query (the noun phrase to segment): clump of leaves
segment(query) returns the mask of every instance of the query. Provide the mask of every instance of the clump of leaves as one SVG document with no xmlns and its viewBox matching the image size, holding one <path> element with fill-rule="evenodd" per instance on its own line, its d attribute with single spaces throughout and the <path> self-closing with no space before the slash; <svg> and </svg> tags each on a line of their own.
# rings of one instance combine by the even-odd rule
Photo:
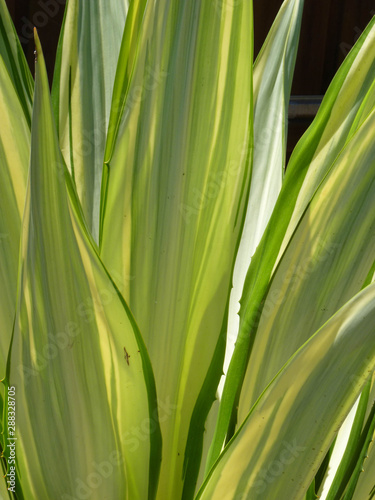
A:
<svg viewBox="0 0 375 500">
<path fill-rule="evenodd" d="M 352 49 L 331 84 L 314 121 L 293 152 L 285 174 L 286 118 L 304 1 L 285 0 L 260 53 L 253 64 L 252 1 L 108 0 L 68 0 L 57 55 L 51 95 L 41 45 L 35 33 L 36 53 L 35 88 L 4 1 L 0 0 L 0 174 L 0 321 L 0 370 L 4 377 L 2 441 L 4 475 L 11 472 L 13 456 L 9 446 L 17 436 L 14 488 L 9 475 L 0 484 L 2 498 L 50 500 L 94 499 L 314 499 L 318 493 L 329 499 L 371 499 L 374 493 L 375 453 L 370 445 L 374 431 L 375 306 L 374 269 L 375 227 L 375 20 L 371 22 Z M 216 399 L 227 350 L 230 363 L 221 397 Z M 350 438 L 335 437 L 344 422 Z M 15 436 L 7 418 L 14 411 L 16 415 Z"/>
</svg>

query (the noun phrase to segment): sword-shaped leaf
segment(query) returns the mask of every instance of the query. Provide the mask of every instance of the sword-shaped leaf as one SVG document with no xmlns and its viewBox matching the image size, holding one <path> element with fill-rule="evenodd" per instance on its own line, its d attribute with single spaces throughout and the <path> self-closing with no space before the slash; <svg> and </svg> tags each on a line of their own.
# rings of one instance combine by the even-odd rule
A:
<svg viewBox="0 0 375 500">
<path fill-rule="evenodd" d="M 215 397 L 216 388 L 222 372 L 228 303 L 233 265 L 248 198 L 252 141 L 252 2 L 186 2 L 163 0 L 146 4 L 133 72 L 127 89 L 121 121 L 107 165 L 108 175 L 103 190 L 101 254 L 109 269 L 125 276 L 131 276 L 125 295 L 143 334 L 154 367 L 158 393 L 161 399 L 169 397 L 178 407 L 178 413 L 162 424 L 163 456 L 159 499 L 192 497 L 200 463 L 205 419 Z"/>
<path fill-rule="evenodd" d="M 152 499 L 156 493 L 161 447 L 155 387 L 149 358 L 136 324 L 124 300 L 97 255 L 94 244 L 85 227 L 77 196 L 59 149 L 49 93 L 47 76 L 39 40 L 36 39 L 38 57 L 32 127 L 30 176 L 23 227 L 17 310 L 12 344 L 5 383 L 15 387 L 17 406 L 17 466 L 25 498 L 37 498 L 41 500 L 81 498 L 94 492 L 96 498 Z M 6 432 L 3 439 L 6 443 L 10 434 Z"/>
</svg>

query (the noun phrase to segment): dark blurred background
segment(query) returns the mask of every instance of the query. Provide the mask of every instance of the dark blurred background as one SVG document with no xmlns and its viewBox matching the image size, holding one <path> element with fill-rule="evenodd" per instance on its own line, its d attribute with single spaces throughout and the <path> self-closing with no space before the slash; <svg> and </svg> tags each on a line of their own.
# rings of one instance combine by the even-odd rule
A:
<svg viewBox="0 0 375 500">
<path fill-rule="evenodd" d="M 290 110 L 289 127 L 288 150 L 292 149 L 300 136 L 310 123 L 317 110 L 320 101 L 336 71 L 360 34 L 375 13 L 375 0 L 305 0 L 305 4 L 300 42 L 292 91 L 292 105 Z M 51 81 L 57 43 L 64 11 L 66 0 L 5 0 L 13 19 L 29 64 L 33 71 L 34 48 L 32 33 L 33 26 L 37 26 L 45 55 L 49 75 Z M 278 11 L 283 0 L 254 0 L 255 54 L 257 54 Z"/>
</svg>

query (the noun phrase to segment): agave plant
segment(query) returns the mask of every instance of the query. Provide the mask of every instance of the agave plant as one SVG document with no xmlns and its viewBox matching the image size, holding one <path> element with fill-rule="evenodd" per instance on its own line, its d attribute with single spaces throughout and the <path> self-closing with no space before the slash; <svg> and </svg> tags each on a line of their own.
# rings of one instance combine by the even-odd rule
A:
<svg viewBox="0 0 375 500">
<path fill-rule="evenodd" d="M 374 408 L 375 324 L 375 19 L 363 32 L 330 85 L 315 120 L 296 147 L 286 168 L 287 113 L 304 1 L 285 0 L 254 63 L 252 0 L 158 0 L 68 0 L 61 33 L 51 94 L 40 42 L 36 33 L 35 83 L 28 69 L 4 0 L 0 0 L 0 269 L 2 284 L 0 291 L 0 365 L 4 388 L 1 394 L 3 471 L 5 478 L 0 484 L 0 498 L 39 500 L 315 499 L 369 500 L 375 496 Z M 217 392 L 225 368 L 224 390 Z"/>
</svg>

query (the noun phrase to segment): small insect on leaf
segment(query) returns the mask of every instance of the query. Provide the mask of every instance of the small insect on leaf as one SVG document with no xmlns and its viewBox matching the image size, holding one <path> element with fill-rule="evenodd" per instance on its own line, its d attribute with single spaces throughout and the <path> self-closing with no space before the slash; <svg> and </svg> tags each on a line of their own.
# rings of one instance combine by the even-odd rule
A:
<svg viewBox="0 0 375 500">
<path fill-rule="evenodd" d="M 129 360 L 130 356 L 127 351 L 125 347 L 124 348 L 124 357 L 128 365 L 129 365 Z"/>
</svg>

